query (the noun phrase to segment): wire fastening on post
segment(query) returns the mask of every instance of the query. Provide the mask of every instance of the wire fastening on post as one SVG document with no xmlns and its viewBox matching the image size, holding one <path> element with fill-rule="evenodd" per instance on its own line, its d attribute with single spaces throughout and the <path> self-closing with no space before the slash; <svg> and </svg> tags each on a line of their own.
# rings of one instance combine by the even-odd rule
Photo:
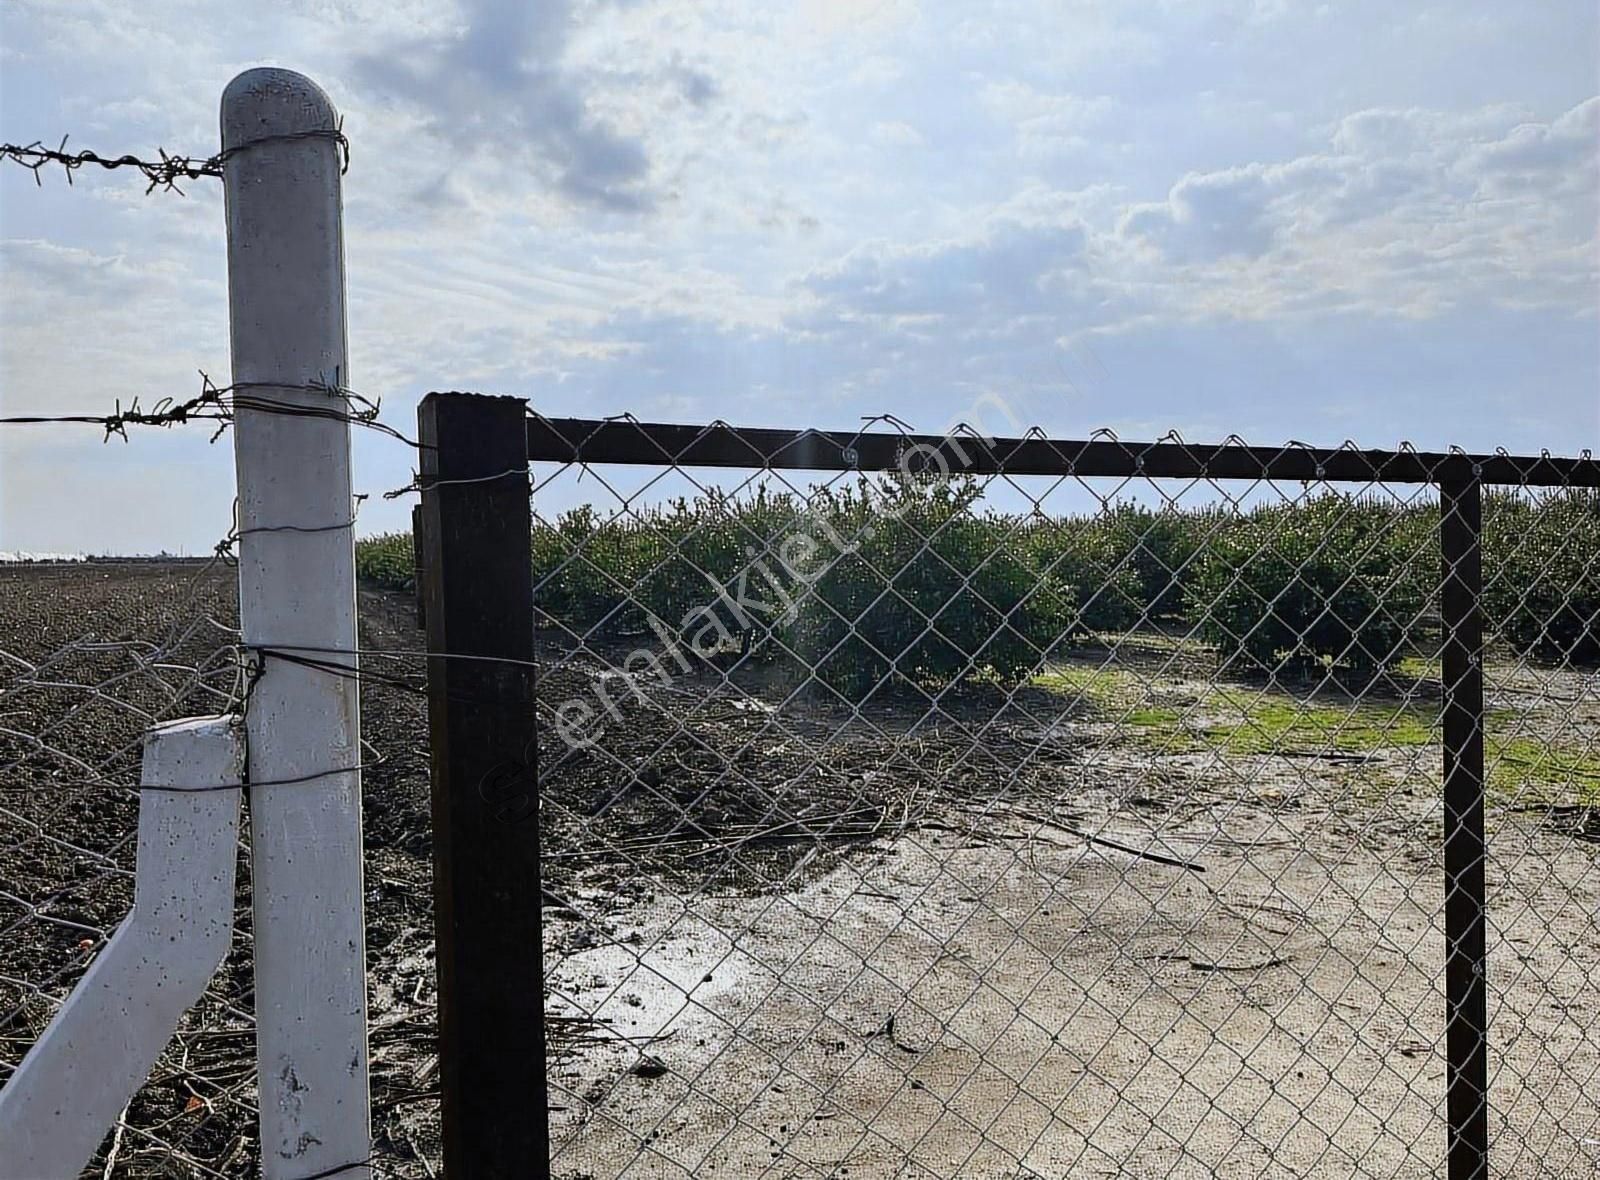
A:
<svg viewBox="0 0 1600 1180">
<path fill-rule="evenodd" d="M 147 195 L 158 188 L 184 195 L 178 180 L 223 177 L 223 164 L 233 156 L 260 146 L 293 142 L 306 139 L 329 139 L 339 147 L 343 161 L 342 169 L 348 171 L 350 146 L 340 127 L 265 136 L 227 148 L 209 157 L 196 157 L 170 154 L 158 147 L 155 160 L 130 155 L 104 156 L 88 149 L 70 153 L 67 148 L 68 137 L 64 136 L 54 149 L 38 141 L 23 145 L 7 143 L 0 144 L 0 160 L 9 161 L 31 171 L 37 184 L 42 184 L 42 172 L 53 167 L 60 167 L 70 185 L 74 174 L 90 164 L 108 170 L 128 168 L 138 172 L 148 181 Z"/>
</svg>

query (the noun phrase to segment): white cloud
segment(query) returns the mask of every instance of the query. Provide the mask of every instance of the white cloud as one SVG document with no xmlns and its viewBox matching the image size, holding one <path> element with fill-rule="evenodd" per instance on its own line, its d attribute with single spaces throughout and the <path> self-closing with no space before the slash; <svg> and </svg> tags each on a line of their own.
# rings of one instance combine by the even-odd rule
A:
<svg viewBox="0 0 1600 1180">
<path fill-rule="evenodd" d="M 1549 123 L 1521 122 L 1502 137 L 1479 144 L 1464 154 L 1459 165 L 1466 175 L 1478 178 L 1478 193 L 1485 196 L 1532 195 L 1536 197 L 1571 199 L 1593 198 L 1600 161 L 1596 148 L 1600 141 L 1600 96 L 1583 102 Z M 1584 212 L 1594 213 L 1592 204 Z"/>
<path fill-rule="evenodd" d="M 908 246 L 871 243 L 805 276 L 802 286 L 819 300 L 828 315 L 843 317 L 884 317 L 891 321 L 912 317 L 949 317 L 958 332 L 989 330 L 997 318 L 1051 312 L 1050 306 L 1083 272 L 1088 234 L 1077 224 L 1027 224 L 1006 220 L 990 224 L 976 237 Z"/>
<path fill-rule="evenodd" d="M 998 122 L 1011 130 L 1016 139 L 1019 152 L 1024 158 L 1041 158 L 1089 144 L 1088 134 L 1114 109 L 1114 102 L 1105 95 L 1089 96 L 1043 92 L 1020 81 L 1006 80 L 987 83 L 980 93 L 980 100 Z"/>
<path fill-rule="evenodd" d="M 198 282 L 180 259 L 149 255 L 107 254 L 40 240 L 0 239 L 0 268 L 8 295 L 0 303 L 0 338 L 6 342 L 0 396 L 8 414 L 74 414 L 107 412 L 112 402 L 140 395 L 147 406 L 162 397 L 186 398 L 199 392 L 198 368 L 223 378 L 227 364 L 225 293 L 219 285 Z"/>
<path fill-rule="evenodd" d="M 787 34 L 827 40 L 866 35 L 880 36 L 894 32 L 916 18 L 920 6 L 913 0 L 796 0 L 789 8 L 783 27 Z"/>
<path fill-rule="evenodd" d="M 1473 369 L 1571 347 L 1564 327 L 1596 313 L 1596 71 L 1584 45 L 1593 5 L 1513 11 L 1479 0 L 1404 9 L 1356 0 L 1335 19 L 1271 0 L 1105 5 L 1081 0 L 684 5 L 673 0 L 302 1 L 274 7 L 18 1 L 7 10 L 7 68 L 0 76 L 8 139 L 59 135 L 105 150 L 215 150 L 216 96 L 235 70 L 264 60 L 306 70 L 334 94 L 356 149 L 345 196 L 353 374 L 409 427 L 407 397 L 439 385 L 530 393 L 544 408 L 845 424 L 886 409 L 933 428 L 985 390 L 1038 391 L 1035 418 L 1085 431 L 1108 420 L 1193 423 L 1189 392 L 1201 379 L 1246 391 L 1204 421 L 1248 433 L 1263 352 L 1338 336 L 1343 350 L 1317 355 L 1327 377 L 1296 414 L 1355 405 L 1374 349 L 1407 358 L 1420 401 L 1452 406 L 1466 378 L 1447 361 L 1490 338 Z M 120 174 L 80 174 L 76 189 L 0 172 L 6 284 L 0 393 L 11 404 L 100 407 L 110 398 L 187 391 L 196 368 L 224 369 L 227 352 L 220 189 L 198 184 L 187 200 L 146 196 Z M 379 453 L 379 477 L 402 483 L 411 455 Z M 1587 385 L 1553 401 L 1571 423 L 1592 399 Z M 75 461 L 131 464 L 92 442 Z M 1340 429 L 1386 438 L 1382 415 Z M 1514 366 L 1494 375 L 1501 393 L 1517 386 Z"/>
<path fill-rule="evenodd" d="M 675 52 L 656 69 L 575 64 L 568 55 L 578 17 L 573 0 L 464 0 L 460 29 L 444 35 L 390 37 L 375 50 L 356 56 L 354 78 L 368 92 L 421 113 L 422 125 L 451 158 L 466 154 L 531 167 L 531 173 L 572 202 L 614 212 L 644 212 L 654 204 L 650 158 L 642 125 L 624 130 L 600 113 L 605 87 L 666 94 L 692 107 L 703 107 L 717 96 L 717 81 Z M 519 173 L 527 179 L 528 169 L 506 169 L 497 178 L 502 182 Z M 441 186 L 436 178 L 421 190 L 436 193 Z"/>
<path fill-rule="evenodd" d="M 1424 316 L 1466 302 L 1585 310 L 1595 302 L 1596 129 L 1600 100 L 1590 99 L 1550 121 L 1508 124 L 1504 109 L 1452 116 L 1420 110 L 1367 110 L 1341 120 L 1324 150 L 1272 164 L 1254 163 L 1187 175 L 1172 186 L 1165 201 L 1131 205 L 1117 225 L 1121 240 L 1142 248 L 1146 273 L 1181 290 L 1193 311 L 1255 316 L 1341 308 Z"/>
</svg>

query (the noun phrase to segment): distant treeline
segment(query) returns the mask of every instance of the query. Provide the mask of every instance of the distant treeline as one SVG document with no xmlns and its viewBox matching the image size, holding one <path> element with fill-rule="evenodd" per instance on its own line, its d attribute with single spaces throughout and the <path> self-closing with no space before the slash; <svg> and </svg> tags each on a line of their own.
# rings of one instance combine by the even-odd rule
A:
<svg viewBox="0 0 1600 1180">
<path fill-rule="evenodd" d="M 579 635 L 614 637 L 665 632 L 709 652 L 755 630 L 759 658 L 796 658 L 853 699 L 898 676 L 926 685 L 977 675 L 1011 683 L 1090 635 L 1158 623 L 1196 632 L 1231 666 L 1278 670 L 1327 666 L 1370 672 L 1438 642 L 1438 505 L 1330 493 L 1240 511 L 1213 504 L 1184 509 L 1119 503 L 1089 517 L 1006 514 L 983 507 L 974 483 L 883 480 L 815 492 L 806 498 L 768 491 L 737 499 L 713 493 L 609 518 L 584 505 L 534 529 L 537 606 L 552 622 Z M 1593 660 L 1600 652 L 1600 501 L 1588 492 L 1558 491 L 1545 495 L 1491 494 L 1486 497 L 1483 541 L 1484 613 L 1491 635 L 1521 652 L 1552 660 Z M 358 543 L 358 569 L 365 578 L 394 588 L 411 586 L 411 537 L 395 533 Z"/>
</svg>

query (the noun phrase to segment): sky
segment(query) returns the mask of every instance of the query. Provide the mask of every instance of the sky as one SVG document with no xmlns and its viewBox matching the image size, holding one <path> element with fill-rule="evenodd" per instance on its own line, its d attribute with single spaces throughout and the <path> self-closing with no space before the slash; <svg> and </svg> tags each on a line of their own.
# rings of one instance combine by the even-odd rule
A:
<svg viewBox="0 0 1600 1180">
<path fill-rule="evenodd" d="M 1560 451 L 1600 446 L 1600 202 L 1600 11 L 1592 2 L 1292 3 L 1287 0 L 791 0 L 783 4 L 674 0 L 308 0 L 270 5 L 169 0 L 5 0 L 0 14 L 0 141 L 60 140 L 107 154 L 216 151 L 218 98 L 231 76 L 252 65 L 286 65 L 316 78 L 343 113 L 353 155 L 344 190 L 352 384 L 411 434 L 418 397 L 433 388 L 517 394 L 546 414 L 849 429 L 883 412 L 931 433 L 999 398 L 1012 419 L 1070 439 L 1104 427 L 1134 439 L 1176 430 L 1186 439 Z M 229 372 L 221 185 L 151 195 L 126 171 L 34 178 L 0 165 L 0 414 L 105 412 L 119 400 L 187 397 Z M 197 427 L 103 443 L 93 427 L 0 427 L 0 551 L 204 553 L 229 530 L 232 448 Z M 364 533 L 408 526 L 410 501 L 375 494 L 408 483 L 415 453 L 362 431 L 354 451 Z"/>
</svg>

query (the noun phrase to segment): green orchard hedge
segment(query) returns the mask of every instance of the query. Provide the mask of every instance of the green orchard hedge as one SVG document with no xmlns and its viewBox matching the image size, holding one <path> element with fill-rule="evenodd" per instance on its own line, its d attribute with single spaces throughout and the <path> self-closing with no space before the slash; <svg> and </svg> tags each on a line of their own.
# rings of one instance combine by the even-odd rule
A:
<svg viewBox="0 0 1600 1180">
<path fill-rule="evenodd" d="M 413 540 L 409 533 L 392 533 L 358 540 L 355 549 L 356 574 L 359 579 L 385 588 L 410 591 L 414 588 Z"/>
<path fill-rule="evenodd" d="M 1420 621 L 1425 600 L 1402 552 L 1411 532 L 1398 527 L 1403 515 L 1388 506 L 1330 493 L 1302 502 L 1258 507 L 1212 535 L 1205 547 L 1186 597 L 1186 612 L 1228 665 L 1267 670 L 1324 663 L 1364 671 L 1385 667 L 1404 654 Z"/>
<path fill-rule="evenodd" d="M 849 701 L 861 701 L 882 688 L 908 683 L 934 688 L 981 676 L 1013 684 L 1039 668 L 1063 639 L 1084 626 L 1077 604 L 1080 589 L 1064 579 L 1064 570 L 1042 562 L 1027 523 L 1014 517 L 974 514 L 977 486 L 959 482 L 886 482 L 824 493 L 811 504 L 835 550 L 815 562 L 781 631 L 787 649 L 822 682 Z"/>
<path fill-rule="evenodd" d="M 969 678 L 1019 681 L 1051 655 L 1095 632 L 1122 632 L 1156 620 L 1198 631 L 1229 667 L 1263 669 L 1320 666 L 1372 671 L 1437 638 L 1438 508 L 1419 493 L 1412 501 L 1330 494 L 1238 512 L 1210 504 L 1183 511 L 1119 503 L 1091 516 L 1056 518 L 985 510 L 974 483 L 881 479 L 815 491 L 806 499 L 765 489 L 738 499 L 709 494 L 605 518 L 588 505 L 538 523 L 532 536 L 538 604 L 549 624 L 579 636 L 652 638 L 651 620 L 675 636 L 703 635 L 702 649 L 732 643 L 745 621 L 755 625 L 758 658 L 788 663 L 854 701 L 885 685 L 945 686 Z M 1485 620 L 1492 639 L 1544 660 L 1600 661 L 1600 499 L 1591 493 L 1487 494 L 1484 529 Z M 410 536 L 395 533 L 358 542 L 357 573 L 372 583 L 410 590 L 413 574 Z M 706 630 L 713 603 L 722 625 Z"/>
<path fill-rule="evenodd" d="M 1491 633 L 1517 650 L 1549 660 L 1592 663 L 1600 658 L 1600 496 L 1591 491 L 1560 490 L 1541 497 L 1500 495 L 1487 498 L 1484 506 L 1483 569 L 1487 625 Z"/>
</svg>

